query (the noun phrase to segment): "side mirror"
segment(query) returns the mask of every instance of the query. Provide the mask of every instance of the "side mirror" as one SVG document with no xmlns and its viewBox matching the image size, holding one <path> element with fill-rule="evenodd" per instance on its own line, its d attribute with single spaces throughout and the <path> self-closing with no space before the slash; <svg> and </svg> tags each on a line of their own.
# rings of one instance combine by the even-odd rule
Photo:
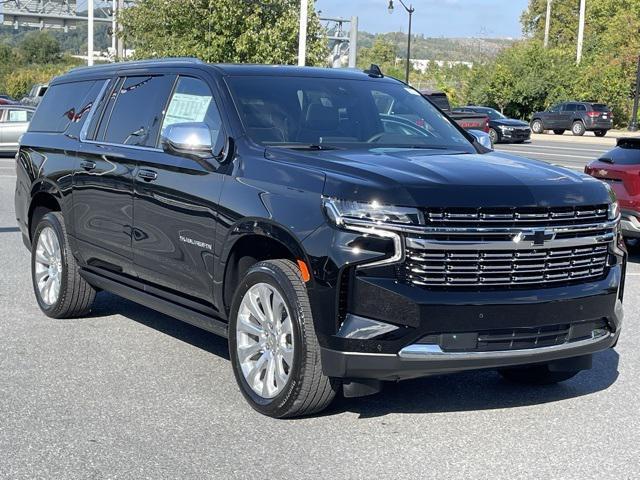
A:
<svg viewBox="0 0 640 480">
<path fill-rule="evenodd" d="M 165 128 L 161 137 L 161 146 L 164 151 L 176 155 L 203 158 L 213 158 L 213 148 L 210 129 L 206 124 L 199 122 L 190 122 L 188 123 L 179 123 L 170 125 Z"/>
<path fill-rule="evenodd" d="M 489 150 L 493 150 L 493 146 L 490 135 L 484 131 L 478 130 L 469 130 L 468 132 L 473 136 L 478 143 Z"/>
</svg>

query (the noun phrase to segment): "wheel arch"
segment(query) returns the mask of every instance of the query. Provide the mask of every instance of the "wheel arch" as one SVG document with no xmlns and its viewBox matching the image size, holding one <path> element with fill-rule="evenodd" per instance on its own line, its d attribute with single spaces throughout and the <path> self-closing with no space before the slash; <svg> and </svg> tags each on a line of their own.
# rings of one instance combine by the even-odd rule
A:
<svg viewBox="0 0 640 480">
<path fill-rule="evenodd" d="M 223 306 L 225 313 L 229 311 L 236 288 L 245 273 L 251 266 L 259 261 L 285 258 L 297 263 L 301 260 L 308 270 L 311 264 L 299 240 L 286 227 L 263 218 L 247 218 L 232 228 L 224 241 L 220 257 L 220 266 L 216 279 L 222 287 L 218 291 L 218 303 Z M 313 276 L 309 275 L 309 282 L 313 282 Z"/>
<path fill-rule="evenodd" d="M 56 186 L 51 183 L 42 181 L 34 185 L 31 192 L 31 199 L 27 214 L 29 241 L 31 242 L 35 225 L 34 223 L 45 214 L 50 211 L 62 211 L 62 195 Z"/>
</svg>

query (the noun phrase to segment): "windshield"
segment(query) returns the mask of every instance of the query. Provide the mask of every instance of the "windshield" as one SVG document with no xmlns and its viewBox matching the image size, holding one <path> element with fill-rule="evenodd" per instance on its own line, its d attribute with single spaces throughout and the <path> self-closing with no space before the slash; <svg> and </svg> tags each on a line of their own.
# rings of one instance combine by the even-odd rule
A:
<svg viewBox="0 0 640 480">
<path fill-rule="evenodd" d="M 491 108 L 487 108 L 482 110 L 481 109 L 480 113 L 485 113 L 491 120 L 495 120 L 506 119 L 507 117 L 501 113 L 494 109 Z"/>
<path fill-rule="evenodd" d="M 257 76 L 226 77 L 232 95 L 248 136 L 259 144 L 277 146 L 319 146 L 325 148 L 371 148 L 390 147 L 448 149 L 464 152 L 475 153 L 474 146 L 443 115 L 416 91 L 399 83 L 370 80 L 349 80 L 333 78 Z"/>
</svg>

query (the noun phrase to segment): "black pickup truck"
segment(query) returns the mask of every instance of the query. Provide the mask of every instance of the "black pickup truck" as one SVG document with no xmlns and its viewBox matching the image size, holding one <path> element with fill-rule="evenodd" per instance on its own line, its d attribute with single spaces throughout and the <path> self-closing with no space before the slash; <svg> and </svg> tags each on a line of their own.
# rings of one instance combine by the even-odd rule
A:
<svg viewBox="0 0 640 480">
<path fill-rule="evenodd" d="M 434 90 L 420 90 L 421 94 L 439 108 L 464 129 L 469 130 L 480 130 L 489 133 L 489 118 L 486 114 L 466 112 L 458 112 L 452 110 L 447 96 L 445 92 Z"/>
<path fill-rule="evenodd" d="M 187 58 L 81 68 L 53 81 L 22 138 L 17 163 L 15 210 L 25 245 L 30 249 L 34 297 L 44 314 L 56 318 L 87 315 L 98 291 L 108 291 L 228 338 L 230 362 L 241 391 L 253 409 L 274 417 L 308 415 L 326 408 L 340 389 L 349 397 L 376 393 L 383 382 L 476 369 L 497 369 L 506 379 L 537 384 L 561 382 L 590 367 L 591 354 L 614 346 L 620 333 L 626 252 L 619 231 L 620 214 L 608 185 L 582 173 L 487 149 L 413 89 L 394 79 L 350 70 L 249 65 L 210 65 Z"/>
</svg>

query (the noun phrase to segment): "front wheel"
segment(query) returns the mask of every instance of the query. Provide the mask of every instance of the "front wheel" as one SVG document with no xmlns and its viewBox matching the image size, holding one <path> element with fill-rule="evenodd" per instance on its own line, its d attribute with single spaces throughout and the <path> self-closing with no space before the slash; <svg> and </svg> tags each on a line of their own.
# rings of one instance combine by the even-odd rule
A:
<svg viewBox="0 0 640 480">
<path fill-rule="evenodd" d="M 498 133 L 494 128 L 490 128 L 488 133 L 491 140 L 492 144 L 493 145 L 497 144 L 500 140 L 500 137 Z"/>
<path fill-rule="evenodd" d="M 551 371 L 547 365 L 536 365 L 534 366 L 522 367 L 502 369 L 498 372 L 507 380 L 516 383 L 539 385 L 549 385 L 565 381 L 571 379 L 581 371 Z"/>
<path fill-rule="evenodd" d="M 302 416 L 319 412 L 328 406 L 334 398 L 339 384 L 322 373 L 319 344 L 315 333 L 313 317 L 305 284 L 296 265 L 288 260 L 271 260 L 257 263 L 249 269 L 236 291 L 231 311 L 229 330 L 229 350 L 235 377 L 245 398 L 254 409 L 263 414 L 277 418 Z"/>
<path fill-rule="evenodd" d="M 603 137 L 607 134 L 607 130 L 595 130 L 594 132 L 595 136 L 599 137 Z"/>
</svg>

